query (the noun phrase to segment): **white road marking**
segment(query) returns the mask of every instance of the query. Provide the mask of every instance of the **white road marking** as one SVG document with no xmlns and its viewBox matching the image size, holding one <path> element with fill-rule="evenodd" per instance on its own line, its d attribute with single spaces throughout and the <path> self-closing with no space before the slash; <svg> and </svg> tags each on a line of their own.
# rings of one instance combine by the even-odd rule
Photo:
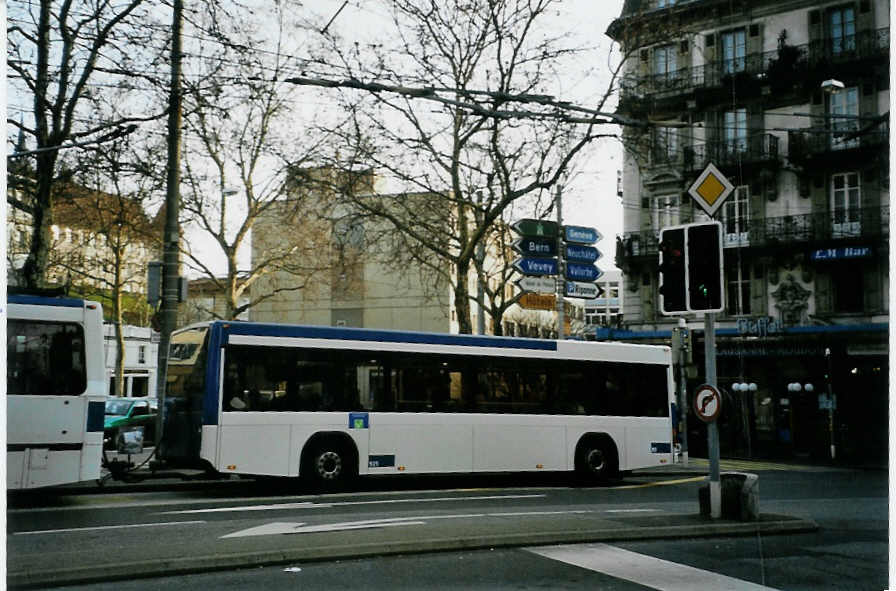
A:
<svg viewBox="0 0 896 591">
<path fill-rule="evenodd" d="M 421 503 L 459 501 L 496 500 L 535 498 L 542 498 L 548 496 L 544 494 L 531 494 L 529 495 L 504 495 L 469 497 L 431 497 L 340 502 L 322 503 L 305 502 L 295 503 L 283 503 L 267 505 L 252 505 L 173 511 L 158 513 L 164 515 L 248 511 L 278 510 L 287 509 L 313 509 L 349 506 L 407 503 Z"/>
<path fill-rule="evenodd" d="M 662 591 L 691 591 L 695 589 L 732 590 L 743 591 L 768 591 L 772 588 L 727 576 L 629 551 L 605 544 L 577 544 L 548 547 L 526 548 L 530 552 L 548 558 L 602 573 Z"/>
<path fill-rule="evenodd" d="M 652 512 L 659 512 L 659 509 L 642 508 L 638 509 L 612 509 L 604 510 L 605 513 L 629 513 Z"/>
<path fill-rule="evenodd" d="M 76 528 L 47 530 L 41 530 L 20 532 L 16 532 L 12 535 L 33 535 L 38 534 L 61 533 L 84 531 L 119 529 L 142 527 L 156 527 L 161 526 L 184 525 L 204 524 L 206 521 L 181 521 L 179 522 L 167 522 L 155 523 L 133 524 L 105 526 L 100 526 Z"/>
<path fill-rule="evenodd" d="M 322 524 L 309 526 L 302 522 L 298 523 L 290 522 L 275 522 L 242 530 L 221 536 L 221 538 L 231 538 L 253 536 L 293 534 L 313 533 L 411 525 L 426 525 L 427 521 L 451 519 L 494 517 L 524 517 L 544 515 L 577 514 L 589 513 L 589 511 L 580 510 L 576 511 L 540 511 L 509 513 L 456 514 L 401 517 Z"/>
</svg>

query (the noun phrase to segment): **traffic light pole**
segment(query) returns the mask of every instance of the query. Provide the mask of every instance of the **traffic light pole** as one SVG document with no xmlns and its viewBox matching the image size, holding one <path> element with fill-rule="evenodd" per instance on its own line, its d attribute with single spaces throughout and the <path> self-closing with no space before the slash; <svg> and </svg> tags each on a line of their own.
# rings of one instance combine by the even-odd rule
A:
<svg viewBox="0 0 896 591">
<path fill-rule="evenodd" d="M 682 338 L 679 350 L 679 369 L 680 373 L 679 394 L 679 402 L 680 428 L 679 437 L 681 448 L 681 458 L 683 466 L 688 467 L 689 461 L 687 424 L 688 406 L 687 397 L 686 366 L 688 355 L 687 349 L 690 345 L 690 338 L 686 341 Z M 680 329 L 687 330 L 686 322 L 683 318 L 679 318 L 678 325 Z"/>
<path fill-rule="evenodd" d="M 565 265 L 563 253 L 562 209 L 562 185 L 558 184 L 556 194 L 556 218 L 558 230 L 557 237 L 557 255 L 558 267 L 556 295 L 556 302 L 557 322 L 556 327 L 558 340 L 564 340 L 564 306 L 565 284 Z"/>
<path fill-rule="evenodd" d="M 707 424 L 709 459 L 709 482 L 711 518 L 716 519 L 721 518 L 721 491 L 719 465 L 719 459 L 720 455 L 717 422 L 713 420 Z M 706 374 L 706 383 L 713 387 L 717 387 L 714 313 L 708 311 L 705 315 L 704 334 Z"/>
</svg>

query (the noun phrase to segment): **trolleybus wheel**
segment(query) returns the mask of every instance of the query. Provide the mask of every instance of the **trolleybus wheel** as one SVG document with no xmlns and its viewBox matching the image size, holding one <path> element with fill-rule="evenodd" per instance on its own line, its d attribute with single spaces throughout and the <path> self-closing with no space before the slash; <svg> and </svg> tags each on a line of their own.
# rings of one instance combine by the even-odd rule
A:
<svg viewBox="0 0 896 591">
<path fill-rule="evenodd" d="M 582 439 L 577 448 L 576 459 L 576 470 L 580 477 L 589 483 L 598 482 L 605 482 L 618 476 L 618 459 L 615 444 L 607 437 L 590 437 Z"/>
<path fill-rule="evenodd" d="M 352 474 L 350 453 L 346 450 L 345 446 L 334 440 L 324 440 L 314 444 L 306 459 L 305 470 L 310 482 L 313 486 L 327 490 L 333 490 L 343 488 L 350 478 Z"/>
</svg>

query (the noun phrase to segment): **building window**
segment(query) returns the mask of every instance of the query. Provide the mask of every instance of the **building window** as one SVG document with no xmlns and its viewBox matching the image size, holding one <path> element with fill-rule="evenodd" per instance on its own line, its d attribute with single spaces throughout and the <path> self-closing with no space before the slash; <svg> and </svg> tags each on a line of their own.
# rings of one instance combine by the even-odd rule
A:
<svg viewBox="0 0 896 591">
<path fill-rule="evenodd" d="M 670 196 L 661 196 L 653 199 L 652 210 L 652 220 L 657 233 L 663 228 L 678 225 L 680 220 L 679 199 L 678 195 L 672 195 Z"/>
<path fill-rule="evenodd" d="M 749 315 L 751 312 L 750 301 L 751 297 L 750 286 L 750 277 L 748 265 L 742 261 L 738 260 L 734 265 L 726 265 L 728 278 L 727 293 L 727 310 L 730 315 Z"/>
<path fill-rule="evenodd" d="M 858 138 L 844 139 L 845 135 L 858 130 L 859 116 L 858 87 L 850 87 L 836 93 L 827 95 L 828 111 L 830 118 L 829 126 L 832 132 L 830 136 L 830 146 L 831 150 L 846 149 L 858 147 L 859 142 Z"/>
<path fill-rule="evenodd" d="M 855 15 L 853 6 L 848 6 L 831 9 L 828 13 L 828 24 L 832 54 L 837 55 L 855 50 Z"/>
<path fill-rule="evenodd" d="M 724 229 L 724 246 L 744 246 L 749 244 L 748 234 L 749 230 L 750 208 L 750 195 L 749 186 L 737 186 L 735 191 L 728 197 L 723 206 L 722 220 Z"/>
<path fill-rule="evenodd" d="M 849 172 L 831 175 L 831 184 L 832 233 L 834 237 L 859 236 L 861 232 L 860 210 L 861 206 L 861 193 L 858 172 Z"/>
<path fill-rule="evenodd" d="M 140 345 L 138 349 L 138 363 L 143 364 L 147 363 L 146 362 L 146 346 L 144 345 Z"/>
<path fill-rule="evenodd" d="M 745 152 L 747 147 L 747 116 L 745 107 L 724 112 L 723 125 L 724 151 L 729 155 L 741 153 Z"/>
<path fill-rule="evenodd" d="M 745 71 L 746 43 L 746 33 L 744 29 L 732 30 L 721 34 L 722 60 L 722 70 L 723 74 L 730 74 Z"/>
<path fill-rule="evenodd" d="M 654 73 L 658 86 L 667 85 L 673 82 L 673 78 L 677 69 L 677 47 L 672 44 L 663 46 L 654 48 Z"/>
<path fill-rule="evenodd" d="M 652 155 L 654 164 L 660 164 L 673 163 L 676 161 L 678 152 L 678 128 L 658 127 L 654 131 L 653 153 Z"/>
</svg>

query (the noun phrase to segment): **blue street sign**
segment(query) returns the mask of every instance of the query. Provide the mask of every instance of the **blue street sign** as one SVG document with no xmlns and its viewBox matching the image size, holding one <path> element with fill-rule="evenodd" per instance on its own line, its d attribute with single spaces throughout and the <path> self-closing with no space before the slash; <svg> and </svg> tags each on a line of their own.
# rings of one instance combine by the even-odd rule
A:
<svg viewBox="0 0 896 591">
<path fill-rule="evenodd" d="M 564 240 L 567 242 L 572 242 L 582 244 L 592 244 L 598 241 L 602 238 L 601 234 L 594 228 L 575 226 L 563 226 L 564 236 Z"/>
<path fill-rule="evenodd" d="M 565 246 L 565 257 L 568 261 L 592 263 L 599 259 L 601 255 L 600 251 L 595 247 L 569 244 Z"/>
<path fill-rule="evenodd" d="M 514 242 L 512 246 L 515 251 L 526 256 L 556 256 L 557 252 L 557 240 L 553 239 L 524 237 Z"/>
<path fill-rule="evenodd" d="M 558 271 L 558 264 L 556 259 L 542 258 L 519 258 L 512 264 L 516 270 L 525 275 L 556 275 Z"/>
<path fill-rule="evenodd" d="M 603 273 L 602 271 L 592 264 L 574 263 L 570 262 L 566 264 L 565 278 L 571 281 L 575 281 L 592 282 L 597 280 Z"/>
</svg>

